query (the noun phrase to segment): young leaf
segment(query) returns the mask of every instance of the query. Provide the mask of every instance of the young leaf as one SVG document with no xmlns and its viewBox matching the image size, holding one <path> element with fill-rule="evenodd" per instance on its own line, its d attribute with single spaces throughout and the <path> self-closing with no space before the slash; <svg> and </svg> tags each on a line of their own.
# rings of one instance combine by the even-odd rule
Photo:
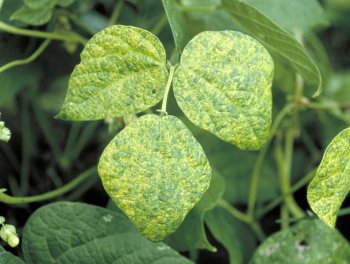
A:
<svg viewBox="0 0 350 264">
<path fill-rule="evenodd" d="M 42 207 L 33 213 L 26 224 L 23 233 L 23 244 L 22 246 L 25 258 L 27 264 L 49 264 L 58 263 L 62 264 L 81 263 L 97 263 L 101 264 L 120 263 L 130 263 L 134 264 L 153 263 L 165 263 L 188 264 L 193 263 L 183 257 L 163 243 L 153 243 L 144 238 L 124 216 L 106 209 L 82 203 L 58 202 Z"/>
<path fill-rule="evenodd" d="M 67 7 L 72 4 L 75 0 L 23 0 L 26 6 L 32 9 L 43 8 L 41 7 L 48 6 L 52 5 L 50 6 L 58 5 L 62 7 Z"/>
<path fill-rule="evenodd" d="M 32 9 L 26 6 L 23 6 L 11 15 L 11 20 L 18 20 L 25 23 L 30 25 L 37 26 L 45 24 L 51 19 L 52 15 L 52 7 L 50 6 L 45 6 L 34 9 Z"/>
<path fill-rule="evenodd" d="M 321 163 L 319 166 L 315 176 L 308 187 L 307 194 L 307 198 L 311 208 L 327 225 L 334 227 L 337 215 L 342 203 L 350 190 L 350 128 L 344 130 L 335 137 L 327 148 Z"/>
<path fill-rule="evenodd" d="M 300 222 L 288 229 L 275 233 L 263 242 L 256 251 L 251 262 L 253 264 L 273 264 L 277 263 L 294 264 L 317 263 L 328 264 L 337 264 L 347 263 L 350 258 L 350 246 L 346 239 L 335 229 L 331 229 L 318 220 L 305 220 Z"/>
<path fill-rule="evenodd" d="M 98 33 L 88 42 L 81 55 L 81 63 L 75 67 L 70 79 L 67 94 L 61 111 L 57 118 L 73 120 L 95 120 L 138 113 L 158 103 L 162 98 L 167 81 L 168 73 L 166 66 L 166 56 L 165 51 L 159 39 L 148 31 L 135 27 L 118 25 L 106 28 Z"/>
<path fill-rule="evenodd" d="M 260 12 L 251 6 L 243 2 L 235 0 L 222 0 L 225 8 L 233 17 L 238 24 L 249 34 L 260 41 L 269 51 L 279 55 L 291 63 L 295 70 L 304 77 L 305 80 L 317 86 L 318 88 L 314 96 L 321 94 L 322 78 L 319 70 L 304 49 L 292 35 L 282 29 L 265 16 Z"/>
<path fill-rule="evenodd" d="M 180 65 L 175 74 L 173 82 L 174 93 L 180 108 L 194 124 L 214 134 L 224 141 L 231 143 L 242 149 L 257 150 L 267 141 L 271 120 L 271 114 L 272 102 L 271 87 L 273 76 L 273 61 L 266 49 L 258 42 L 247 35 L 233 31 L 222 31 L 220 32 L 205 32 L 201 33 L 191 40 L 182 53 Z"/>
<path fill-rule="evenodd" d="M 217 204 L 218 200 L 222 197 L 225 187 L 225 182 L 218 172 L 214 171 L 213 172 L 209 189 L 207 190 L 200 201 L 189 213 L 186 217 L 184 221 L 176 232 L 167 237 L 168 238 L 164 241 L 173 248 L 178 251 L 189 251 L 199 249 L 206 249 L 210 251 L 215 252 L 216 248 L 210 244 L 207 238 L 204 225 L 204 217 L 205 213 L 213 208 Z"/>
<path fill-rule="evenodd" d="M 36 26 L 43 25 L 50 21 L 52 17 L 53 10 L 56 5 L 63 7 L 67 7 L 72 4 L 75 0 L 24 0 L 25 5 L 24 5 L 11 15 L 11 19 L 18 20 L 23 22 L 27 24 Z"/>
<path fill-rule="evenodd" d="M 184 219 L 186 215 L 200 199 L 209 186 L 211 173 L 211 169 L 202 148 L 190 132 L 180 120 L 173 116 L 160 117 L 156 115 L 146 115 L 131 123 L 111 141 L 102 154 L 98 167 L 98 171 L 107 192 L 117 205 L 132 221 L 141 232 L 148 238 L 155 241 L 161 240 L 177 229 Z"/>
<path fill-rule="evenodd" d="M 4 248 L 0 246 L 0 263 L 7 264 L 24 264 L 24 262 L 19 258 L 15 256 L 11 253 L 6 251 L 5 250 Z"/>
<path fill-rule="evenodd" d="M 56 2 L 56 0 L 23 0 L 24 4 L 28 7 L 32 9 L 35 9 L 40 8 L 46 6 L 52 5 L 53 2 Z"/>
</svg>

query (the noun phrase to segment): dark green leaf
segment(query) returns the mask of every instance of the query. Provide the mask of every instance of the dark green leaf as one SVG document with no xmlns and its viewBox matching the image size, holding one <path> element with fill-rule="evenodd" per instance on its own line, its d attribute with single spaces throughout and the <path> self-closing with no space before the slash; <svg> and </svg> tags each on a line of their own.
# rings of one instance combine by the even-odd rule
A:
<svg viewBox="0 0 350 264">
<path fill-rule="evenodd" d="M 32 214 L 25 226 L 23 233 L 23 243 L 22 247 L 27 264 L 70 264 L 74 263 L 91 264 L 114 264 L 130 263 L 134 264 L 155 263 L 192 263 L 162 243 L 154 243 L 149 241 L 140 234 L 126 218 L 119 214 L 106 209 L 81 203 L 59 202 L 42 207 Z"/>
<path fill-rule="evenodd" d="M 177 0 L 162 0 L 163 2 L 164 8 L 167 15 L 168 19 L 173 35 L 177 51 L 178 57 L 179 59 L 182 51 L 193 36 L 193 33 L 187 28 L 192 26 L 188 23 L 188 19 L 184 13 L 182 13 L 179 4 Z"/>
<path fill-rule="evenodd" d="M 15 256 L 9 252 L 5 251 L 5 249 L 4 248 L 0 246 L 0 263 L 3 264 L 24 264 L 24 262 L 19 258 Z"/>
<path fill-rule="evenodd" d="M 250 257 L 256 245 L 256 240 L 254 236 L 247 226 L 236 219 L 226 211 L 223 208 L 217 207 L 212 210 L 208 212 L 205 217 L 205 221 L 210 231 L 218 242 L 220 242 L 227 250 L 229 254 L 231 264 L 235 264 L 246 263 Z"/>
</svg>

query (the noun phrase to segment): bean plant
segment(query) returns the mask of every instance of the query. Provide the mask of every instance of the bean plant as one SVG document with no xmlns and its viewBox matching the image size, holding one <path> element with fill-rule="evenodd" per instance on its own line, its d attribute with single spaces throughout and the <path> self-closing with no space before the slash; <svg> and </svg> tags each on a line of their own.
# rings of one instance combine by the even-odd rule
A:
<svg viewBox="0 0 350 264">
<path fill-rule="evenodd" d="M 0 105 L 2 113 L 0 125 L 1 154 L 3 159 L 0 186 L 0 236 L 3 241 L 0 250 L 0 263 L 218 263 L 350 263 L 349 232 L 341 223 L 337 226 L 337 217 L 349 215 L 349 208 L 343 207 L 350 188 L 350 85 L 349 60 L 337 52 L 344 46 L 334 47 L 327 42 L 327 36 L 350 41 L 349 20 L 350 5 L 347 1 L 287 0 L 152 0 L 148 1 L 132 0 L 0 0 L 0 85 Z M 20 139 L 20 155 L 16 154 L 16 139 Z M 27 57 L 14 60 L 19 54 Z"/>
</svg>

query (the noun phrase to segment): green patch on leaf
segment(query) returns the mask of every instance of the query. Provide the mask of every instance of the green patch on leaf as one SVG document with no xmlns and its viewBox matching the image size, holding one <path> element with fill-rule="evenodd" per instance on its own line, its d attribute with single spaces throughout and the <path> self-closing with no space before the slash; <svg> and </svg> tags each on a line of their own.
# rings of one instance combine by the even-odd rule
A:
<svg viewBox="0 0 350 264">
<path fill-rule="evenodd" d="M 321 94 L 322 78 L 318 68 L 304 49 L 293 36 L 281 28 L 255 8 L 243 2 L 235 0 L 222 0 L 225 8 L 232 16 L 239 25 L 249 34 L 260 41 L 272 54 L 281 56 L 288 61 L 299 74 L 301 74 L 306 81 L 317 86 L 318 88 L 315 96 Z"/>
<path fill-rule="evenodd" d="M 308 187 L 307 194 L 307 198 L 311 208 L 327 225 L 334 227 L 335 225 L 337 215 L 342 203 L 349 192 L 350 188 L 350 128 L 344 130 L 335 137 L 327 148 L 321 163 L 319 166 L 315 176 Z"/>
<path fill-rule="evenodd" d="M 58 263 L 62 264 L 81 263 L 97 263 L 101 264 L 122 263 L 142 264 L 147 263 L 163 263 L 190 264 L 191 262 L 183 257 L 163 243 L 155 243 L 151 242 L 142 236 L 126 218 L 120 214 L 103 208 L 81 203 L 59 202 L 42 207 L 32 214 L 25 226 L 23 233 L 23 243 L 22 247 L 27 264 L 49 264 Z"/>
<path fill-rule="evenodd" d="M 81 63 L 75 67 L 70 79 L 67 94 L 61 111 L 57 118 L 73 120 L 95 120 L 137 113 L 147 109 L 159 102 L 162 98 L 167 81 L 168 75 L 168 71 L 166 65 L 166 56 L 164 48 L 158 38 L 146 30 L 129 26 L 111 26 L 99 32 L 89 41 L 81 54 Z"/>
<path fill-rule="evenodd" d="M 257 150 L 264 145 L 268 137 L 271 121 L 272 101 L 271 88 L 274 67 L 272 59 L 262 44 L 247 35 L 233 31 L 223 31 L 219 32 L 205 32 L 201 33 L 191 40 L 184 50 L 181 59 L 180 65 L 175 73 L 173 85 L 175 96 L 180 107 L 187 117 L 196 125 L 214 134 L 224 141 L 231 143 L 242 149 Z"/>
<path fill-rule="evenodd" d="M 107 192 L 117 205 L 131 220 L 142 233 L 148 238 L 155 241 L 161 240 L 176 230 L 183 221 L 186 215 L 200 199 L 209 186 L 211 173 L 211 169 L 202 148 L 190 132 L 180 120 L 173 116 L 160 117 L 156 115 L 146 115 L 133 122 L 117 135 L 105 149 L 100 159 L 98 171 Z"/>
<path fill-rule="evenodd" d="M 278 264 L 282 263 L 287 264 L 312 264 L 316 263 L 329 264 L 346 264 L 350 258 L 350 247 L 346 239 L 336 230 L 328 227 L 318 220 L 304 220 L 286 230 L 278 232 L 268 238 L 259 246 L 254 255 L 251 262 L 253 264 Z"/>
</svg>

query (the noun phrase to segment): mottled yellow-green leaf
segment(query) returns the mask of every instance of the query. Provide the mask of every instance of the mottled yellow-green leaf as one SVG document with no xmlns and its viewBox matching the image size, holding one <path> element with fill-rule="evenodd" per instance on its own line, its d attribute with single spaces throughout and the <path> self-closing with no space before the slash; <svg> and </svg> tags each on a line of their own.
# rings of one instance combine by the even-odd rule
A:
<svg viewBox="0 0 350 264">
<path fill-rule="evenodd" d="M 344 130 L 335 137 L 327 148 L 314 178 L 308 186 L 307 194 L 307 198 L 311 208 L 327 225 L 334 227 L 337 215 L 342 203 L 350 190 L 350 128 Z"/>
<path fill-rule="evenodd" d="M 76 66 L 70 78 L 68 91 L 61 111 L 57 118 L 73 120 L 95 120 L 137 113 L 142 111 L 154 105 L 160 101 L 163 95 L 168 76 L 168 72 L 166 66 L 166 56 L 164 48 L 158 38 L 146 30 L 129 26 L 121 26 L 119 25 L 106 28 L 98 33 L 88 42 L 81 55 L 81 63 Z"/>
<path fill-rule="evenodd" d="M 145 115 L 130 124 L 111 141 L 102 154 L 98 167 L 98 171 L 107 192 L 117 205 L 146 237 L 154 241 L 162 240 L 169 234 L 175 231 L 182 222 L 188 212 L 200 199 L 209 186 L 211 173 L 211 169 L 202 148 L 190 132 L 180 120 L 173 116 Z"/>
<path fill-rule="evenodd" d="M 175 73 L 173 85 L 176 98 L 180 107 L 187 117 L 196 125 L 214 134 L 224 141 L 229 142 L 242 149 L 257 150 L 267 141 L 271 121 L 272 101 L 271 88 L 274 67 L 272 59 L 267 51 L 259 42 L 245 34 L 233 31 L 222 31 L 220 32 L 203 32 L 192 39 L 183 51 L 179 68 Z"/>
</svg>

